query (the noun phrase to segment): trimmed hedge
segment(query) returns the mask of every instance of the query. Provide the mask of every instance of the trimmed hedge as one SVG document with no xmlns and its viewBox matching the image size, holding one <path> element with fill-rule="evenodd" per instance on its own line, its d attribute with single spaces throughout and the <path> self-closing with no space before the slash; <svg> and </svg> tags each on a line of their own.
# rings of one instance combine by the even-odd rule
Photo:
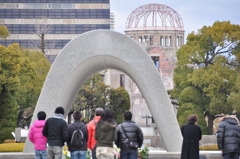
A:
<svg viewBox="0 0 240 159">
<path fill-rule="evenodd" d="M 219 150 L 218 147 L 218 145 L 216 144 L 214 145 L 206 145 L 200 146 L 200 148 L 198 149 L 203 150 Z"/>
<path fill-rule="evenodd" d="M 0 144 L 0 152 L 23 152 L 24 147 L 25 143 L 2 143 L 4 144 Z"/>
</svg>

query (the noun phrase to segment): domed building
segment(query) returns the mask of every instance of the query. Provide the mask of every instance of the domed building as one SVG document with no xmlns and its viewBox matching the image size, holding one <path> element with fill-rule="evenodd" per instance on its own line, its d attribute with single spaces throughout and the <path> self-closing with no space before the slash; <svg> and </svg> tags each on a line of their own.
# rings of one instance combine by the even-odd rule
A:
<svg viewBox="0 0 240 159">
<path fill-rule="evenodd" d="M 128 17 L 126 23 L 126 29 L 125 34 L 137 41 L 145 48 L 153 60 L 155 64 L 159 71 L 166 89 L 168 90 L 174 88 L 173 79 L 173 71 L 175 67 L 176 61 L 176 52 L 179 47 L 183 45 L 184 41 L 184 29 L 183 22 L 179 14 L 173 9 L 165 5 L 159 4 L 148 4 L 140 7 L 134 10 Z"/>
</svg>

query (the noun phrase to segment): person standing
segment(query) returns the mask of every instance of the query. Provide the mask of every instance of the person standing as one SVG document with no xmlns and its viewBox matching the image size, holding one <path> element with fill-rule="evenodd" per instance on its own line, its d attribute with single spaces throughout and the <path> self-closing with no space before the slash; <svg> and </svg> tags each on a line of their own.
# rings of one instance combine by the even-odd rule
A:
<svg viewBox="0 0 240 159">
<path fill-rule="evenodd" d="M 198 117 L 195 115 L 190 115 L 188 119 L 188 124 L 185 125 L 181 127 L 182 136 L 183 136 L 182 150 L 181 155 L 181 159 L 199 159 L 199 141 L 201 140 L 202 136 L 201 128 L 198 126 L 196 124 L 198 120 Z"/>
<path fill-rule="evenodd" d="M 55 109 L 55 113 L 54 116 L 48 119 L 47 120 L 44 127 L 42 132 L 45 137 L 47 137 L 47 155 L 48 159 L 62 159 L 62 155 L 63 151 L 62 149 L 64 145 L 64 141 L 65 143 L 68 139 L 68 126 L 65 120 L 64 119 L 64 108 L 60 106 Z"/>
<path fill-rule="evenodd" d="M 239 159 L 240 151 L 240 133 L 239 120 L 234 116 L 226 116 L 222 118 L 221 119 L 218 128 L 217 134 L 217 138 L 218 148 L 222 151 L 222 155 L 224 159 Z"/>
<path fill-rule="evenodd" d="M 35 154 L 35 159 L 47 159 L 46 149 L 46 145 L 47 139 L 46 137 L 42 135 L 42 131 L 46 121 L 45 122 L 46 117 L 46 113 L 43 111 L 39 111 L 37 115 L 38 120 L 34 121 L 34 122 L 30 129 L 28 136 L 30 141 L 34 144 Z"/>
<path fill-rule="evenodd" d="M 101 118 L 97 124 L 95 132 L 95 140 L 97 140 L 96 149 L 96 155 L 97 159 L 114 159 L 115 151 L 113 147 L 113 142 L 116 141 L 117 137 L 116 136 L 116 127 L 117 125 L 115 121 L 113 116 L 113 112 L 110 109 L 106 108 L 101 116 Z"/>
<path fill-rule="evenodd" d="M 100 119 L 103 112 L 103 109 L 101 108 L 97 108 L 95 111 L 95 116 L 93 120 L 89 122 L 88 126 L 87 124 L 88 134 L 88 141 L 87 145 L 90 150 L 91 150 L 92 154 L 92 159 L 96 159 L 96 141 L 94 137 L 95 135 L 95 130 L 96 126 Z"/>
<path fill-rule="evenodd" d="M 73 113 L 74 123 L 69 124 L 68 127 L 69 138 L 67 143 L 68 147 L 69 152 L 70 150 L 71 159 L 86 159 L 87 150 L 88 132 L 87 127 L 84 123 L 80 121 L 82 116 L 80 112 L 78 111 L 76 111 Z M 78 141 L 75 141 L 76 140 Z"/>
<path fill-rule="evenodd" d="M 132 121 L 132 114 L 130 111 L 126 111 L 125 110 L 124 115 L 125 122 L 124 122 L 117 127 L 117 136 L 116 145 L 121 149 L 120 152 L 120 159 L 137 159 L 138 157 L 138 148 L 140 148 L 142 146 L 143 142 L 143 133 L 141 129 L 136 123 Z M 129 142 L 133 142 L 136 143 L 135 147 L 130 147 Z"/>
</svg>

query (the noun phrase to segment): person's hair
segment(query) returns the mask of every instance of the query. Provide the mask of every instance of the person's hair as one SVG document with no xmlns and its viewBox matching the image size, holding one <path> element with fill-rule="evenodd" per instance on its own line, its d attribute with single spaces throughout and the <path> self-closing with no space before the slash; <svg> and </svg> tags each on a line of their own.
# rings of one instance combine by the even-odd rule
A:
<svg viewBox="0 0 240 159">
<path fill-rule="evenodd" d="M 194 123 L 195 124 L 198 120 L 198 116 L 196 115 L 190 115 L 188 118 L 188 123 Z"/>
<path fill-rule="evenodd" d="M 37 115 L 38 120 L 45 120 L 46 118 L 46 113 L 43 111 L 39 111 Z"/>
<path fill-rule="evenodd" d="M 101 116 L 103 112 L 103 108 L 96 108 L 95 113 L 96 116 Z"/>
<path fill-rule="evenodd" d="M 124 112 L 124 119 L 127 120 L 132 120 L 132 113 L 128 110 Z"/>
<path fill-rule="evenodd" d="M 81 112 L 79 111 L 75 111 L 73 114 L 74 121 L 75 120 L 80 120 L 82 116 Z"/>
<path fill-rule="evenodd" d="M 104 109 L 103 113 L 102 113 L 100 121 L 102 122 L 115 123 L 113 112 L 109 109 L 107 108 L 105 109 Z"/>
<path fill-rule="evenodd" d="M 60 106 L 56 108 L 55 111 L 56 114 L 60 114 L 64 115 L 64 108 Z"/>
</svg>

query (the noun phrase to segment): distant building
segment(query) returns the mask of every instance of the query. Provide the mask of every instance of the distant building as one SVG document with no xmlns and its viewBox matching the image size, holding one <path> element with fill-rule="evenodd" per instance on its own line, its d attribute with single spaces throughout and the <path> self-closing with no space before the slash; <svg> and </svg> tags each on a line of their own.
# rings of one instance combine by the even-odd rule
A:
<svg viewBox="0 0 240 159">
<path fill-rule="evenodd" d="M 23 46 L 27 48 L 44 48 L 45 55 L 49 57 L 50 61 L 53 61 L 60 50 L 72 39 L 82 33 L 93 30 L 100 29 L 110 29 L 110 9 L 109 0 L 0 0 L 0 23 L 7 27 L 11 34 L 6 40 L 1 40 L 0 43 L 1 44 L 6 46 L 12 43 L 18 43 Z"/>
</svg>

